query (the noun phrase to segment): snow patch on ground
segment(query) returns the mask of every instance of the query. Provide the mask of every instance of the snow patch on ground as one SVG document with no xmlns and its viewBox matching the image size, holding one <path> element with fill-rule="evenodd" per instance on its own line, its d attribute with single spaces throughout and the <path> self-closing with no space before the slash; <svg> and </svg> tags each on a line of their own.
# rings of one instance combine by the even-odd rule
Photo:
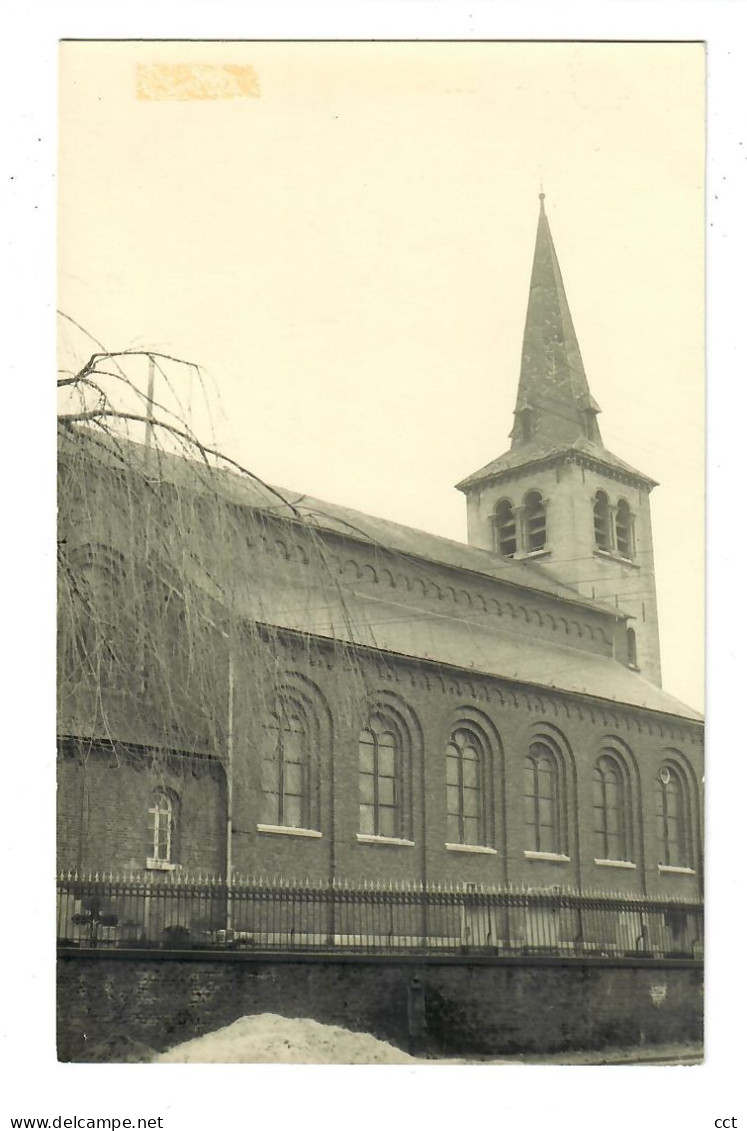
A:
<svg viewBox="0 0 747 1131">
<path fill-rule="evenodd" d="M 154 1058 L 156 1063 L 278 1063 L 321 1064 L 416 1064 L 421 1062 L 394 1046 L 369 1035 L 308 1019 L 290 1018 L 266 1013 L 241 1018 L 224 1028 L 181 1044 Z"/>
<path fill-rule="evenodd" d="M 424 1059 L 411 1056 L 395 1046 L 370 1035 L 304 1018 L 292 1018 L 266 1013 L 243 1017 L 226 1027 L 179 1045 L 161 1054 L 152 1054 L 153 1063 L 211 1063 L 334 1064 L 554 1064 L 558 1065 L 589 1064 L 691 1063 L 702 1061 L 702 1046 L 692 1043 L 584 1050 L 549 1053 L 524 1053 L 501 1058 L 486 1055 L 473 1057 L 468 1060 L 449 1057 Z M 101 1046 L 103 1055 L 94 1056 L 90 1052 L 86 1058 L 117 1061 L 152 1059 L 142 1054 L 149 1051 L 131 1041 L 129 1045 L 115 1048 L 118 1055 L 104 1055 L 112 1052 L 112 1048 Z"/>
</svg>

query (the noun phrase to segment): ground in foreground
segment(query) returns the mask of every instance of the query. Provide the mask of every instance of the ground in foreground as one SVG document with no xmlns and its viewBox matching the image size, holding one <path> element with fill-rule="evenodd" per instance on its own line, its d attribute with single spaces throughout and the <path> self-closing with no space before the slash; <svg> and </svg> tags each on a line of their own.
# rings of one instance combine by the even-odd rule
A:
<svg viewBox="0 0 747 1131">
<path fill-rule="evenodd" d="M 228 1026 L 177 1046 L 151 1058 L 154 1063 L 261 1063 L 304 1064 L 543 1064 L 624 1064 L 628 1063 L 675 1064 L 698 1064 L 702 1059 L 702 1048 L 695 1045 L 663 1045 L 624 1049 L 578 1050 L 561 1053 L 529 1054 L 501 1057 L 452 1058 L 448 1057 L 415 1057 L 395 1046 L 372 1036 L 305 1018 L 288 1018 L 273 1014 L 261 1014 L 241 1018 Z"/>
</svg>

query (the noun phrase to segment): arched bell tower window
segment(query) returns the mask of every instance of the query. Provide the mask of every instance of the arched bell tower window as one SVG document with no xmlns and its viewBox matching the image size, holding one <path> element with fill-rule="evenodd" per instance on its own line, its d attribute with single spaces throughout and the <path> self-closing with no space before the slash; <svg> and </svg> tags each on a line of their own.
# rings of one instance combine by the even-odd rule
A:
<svg viewBox="0 0 747 1131">
<path fill-rule="evenodd" d="M 494 533 L 495 547 L 498 553 L 506 557 L 513 557 L 517 551 L 517 527 L 515 510 L 510 500 L 504 499 L 497 504 L 494 514 Z"/>
<path fill-rule="evenodd" d="M 610 509 L 608 497 L 602 489 L 595 494 L 593 509 L 594 533 L 597 548 L 609 552 L 611 548 L 610 513 Z"/>
<path fill-rule="evenodd" d="M 632 517 L 629 504 L 622 498 L 617 505 L 615 520 L 616 550 L 621 557 L 631 560 L 633 556 Z"/>
<path fill-rule="evenodd" d="M 526 549 L 529 553 L 544 549 L 547 539 L 546 506 L 539 491 L 532 491 L 527 494 L 524 501 L 524 514 L 526 534 Z"/>
</svg>

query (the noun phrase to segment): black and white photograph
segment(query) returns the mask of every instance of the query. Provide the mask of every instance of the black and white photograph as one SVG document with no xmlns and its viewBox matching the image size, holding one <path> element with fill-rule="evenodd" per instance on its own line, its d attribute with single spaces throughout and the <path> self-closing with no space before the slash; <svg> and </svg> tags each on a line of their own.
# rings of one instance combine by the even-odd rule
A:
<svg viewBox="0 0 747 1131">
<path fill-rule="evenodd" d="M 739 1127 L 743 761 L 739 754 L 742 648 L 739 573 L 744 148 L 738 109 L 746 90 L 737 3 L 479 1 L 335 0 L 90 6 L 83 0 L 37 1 L 4 40 L 9 349 L 5 387 L 7 683 L 6 892 L 5 1104 L 11 1128 L 186 1131 L 206 1127 L 490 1126 L 579 1131 Z"/>
<path fill-rule="evenodd" d="M 377 1063 L 516 1057 L 549 1062 L 696 1062 L 701 1058 L 703 933 L 702 509 L 704 58 L 703 44 L 66 42 L 60 45 L 58 631 L 58 1057 L 68 1061 Z M 689 528 L 688 573 L 681 574 L 681 527 Z"/>
</svg>

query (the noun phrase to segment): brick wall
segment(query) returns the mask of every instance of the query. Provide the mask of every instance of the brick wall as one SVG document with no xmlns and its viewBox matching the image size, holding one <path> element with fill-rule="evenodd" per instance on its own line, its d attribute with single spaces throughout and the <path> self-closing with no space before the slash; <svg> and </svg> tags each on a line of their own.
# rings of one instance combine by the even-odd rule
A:
<svg viewBox="0 0 747 1131">
<path fill-rule="evenodd" d="M 100 871 L 142 871 L 150 854 L 148 811 L 156 789 L 167 789 L 175 800 L 176 816 L 174 859 L 183 867 L 220 876 L 225 868 L 225 787 L 223 771 L 217 764 L 184 755 L 168 755 L 149 750 L 67 740 L 61 743 L 58 764 L 58 865 L 61 870 Z"/>
<path fill-rule="evenodd" d="M 322 961 L 177 958 L 163 953 L 136 958 L 123 954 L 117 957 L 82 956 L 78 953 L 60 956 L 58 982 L 58 1059 L 86 1059 L 86 1050 L 110 1037 L 129 1037 L 159 1051 L 224 1026 L 244 1015 L 271 1012 L 290 1017 L 308 1017 L 366 1032 L 407 1047 L 407 989 L 415 975 L 424 987 L 428 1048 L 435 1053 L 496 1055 L 520 1051 L 537 1052 L 701 1039 L 702 1029 L 702 971 L 696 964 L 628 965 L 531 960 L 476 963 L 356 960 Z"/>
<path fill-rule="evenodd" d="M 237 873 L 430 881 L 550 885 L 697 897 L 700 890 L 700 783 L 702 779 L 702 726 L 655 713 L 512 683 L 510 676 L 493 679 L 429 662 L 397 659 L 373 648 L 355 653 L 341 644 L 316 644 L 307 637 L 268 639 L 266 659 L 254 625 L 252 644 L 236 662 L 231 856 Z M 107 704 L 108 727 L 96 730 L 129 740 L 112 748 L 84 742 L 62 754 L 59 777 L 60 866 L 88 870 L 141 869 L 147 857 L 148 808 L 153 789 L 160 784 L 179 797 L 178 866 L 222 874 L 226 855 L 226 785 L 220 749 L 204 746 L 201 757 L 155 755 L 147 746 L 166 742 L 156 729 L 163 720 L 137 709 L 124 697 L 118 714 Z M 324 577 L 406 606 L 403 614 L 446 612 L 474 622 L 498 624 L 517 648 L 544 637 L 566 645 L 562 662 L 572 666 L 584 653 L 609 654 L 613 651 L 612 617 L 509 582 L 449 566 L 427 563 L 349 538 L 324 534 Z M 316 719 L 313 834 L 307 837 L 257 829 L 261 819 L 260 751 L 275 677 L 298 690 Z M 405 844 L 362 843 L 358 837 L 358 735 L 371 705 L 386 706 L 399 720 L 407 751 Z M 207 539 L 216 560 L 265 584 L 308 596 L 321 564 L 302 525 L 244 516 L 231 527 L 233 542 Z M 489 853 L 458 852 L 446 848 L 445 748 L 454 724 L 467 720 L 481 727 L 487 742 Z M 567 861 L 528 859 L 523 810 L 523 761 L 531 740 L 550 735 L 558 748 L 564 778 L 563 815 Z M 614 746 L 626 770 L 630 817 L 628 868 L 597 865 L 593 829 L 592 773 L 601 748 Z M 660 871 L 654 781 L 664 758 L 681 767 L 689 792 L 690 871 Z M 551 498 L 550 529 L 572 542 L 583 528 L 592 555 L 591 497 L 599 479 L 575 465 L 542 471 L 541 489 Z M 119 544 L 129 529 L 108 493 L 116 489 L 106 476 L 95 499 L 102 543 Z M 213 745 L 221 746 L 227 707 L 225 642 L 215 646 Z M 82 702 L 64 733 L 86 734 L 97 712 Z M 71 496 L 68 526 L 80 501 Z M 584 502 L 575 519 L 570 499 Z"/>
<path fill-rule="evenodd" d="M 332 722 L 320 752 L 321 840 L 309 841 L 257 832 L 259 782 L 255 751 L 238 724 L 235 753 L 235 818 L 242 835 L 235 837 L 234 858 L 239 873 L 306 870 L 320 880 L 333 873 L 343 877 L 403 878 L 437 882 L 525 883 L 536 887 L 553 885 L 698 898 L 700 891 L 698 860 L 701 840 L 699 782 L 702 775 L 702 728 L 644 712 L 598 704 L 575 697 L 518 689 L 503 681 L 468 676 L 431 665 L 367 657 L 364 661 L 361 699 L 349 695 L 341 665 L 331 653 L 309 654 L 308 645 L 289 642 L 277 668 L 293 671 L 305 662 L 309 679 Z M 367 704 L 382 704 L 396 712 L 408 740 L 411 846 L 359 843 L 357 738 Z M 445 747 L 454 724 L 465 720 L 477 723 L 490 741 L 492 788 L 489 792 L 494 854 L 458 852 L 447 849 L 445 802 Z M 566 772 L 565 811 L 569 862 L 551 862 L 525 858 L 523 758 L 533 737 L 551 735 L 563 755 Z M 595 865 L 592 773 L 602 748 L 615 748 L 628 773 L 632 869 Z M 670 757 L 683 767 L 689 788 L 692 873 L 661 873 L 654 785 L 659 764 Z M 237 701 L 252 709 L 249 681 L 237 690 Z"/>
<path fill-rule="evenodd" d="M 498 680 L 449 672 L 434 665 L 386 661 L 373 654 L 361 661 L 364 672 L 351 692 L 340 658 L 289 639 L 280 649 L 274 670 L 290 682 L 304 669 L 304 695 L 320 719 L 314 787 L 318 792 L 317 837 L 307 837 L 259 830 L 261 788 L 256 719 L 263 710 L 250 672 L 240 673 L 236 689 L 237 712 L 234 756 L 233 859 L 237 874 L 389 879 L 435 882 L 515 883 L 699 898 L 700 892 L 700 782 L 702 775 L 702 728 L 652 714 L 547 692 L 537 693 Z M 160 779 L 179 795 L 181 806 L 180 866 L 223 873 L 225 852 L 224 775 L 219 765 L 198 758 L 165 760 L 95 750 L 87 758 L 63 757 L 60 768 L 60 860 L 62 867 L 105 868 L 143 867 L 150 791 Z M 407 837 L 413 844 L 363 843 L 358 839 L 358 735 L 369 703 L 394 711 L 407 740 Z M 445 747 L 453 726 L 465 720 L 479 725 L 489 745 L 489 854 L 447 849 Z M 545 736 L 555 742 L 564 767 L 563 820 L 566 826 L 566 860 L 529 859 L 523 806 L 525 754 L 532 740 Z M 592 774 L 601 749 L 614 749 L 626 771 L 629 827 L 628 867 L 601 865 L 595 841 Z M 691 871 L 661 871 L 654 781 L 663 759 L 679 765 L 688 788 Z"/>
</svg>

